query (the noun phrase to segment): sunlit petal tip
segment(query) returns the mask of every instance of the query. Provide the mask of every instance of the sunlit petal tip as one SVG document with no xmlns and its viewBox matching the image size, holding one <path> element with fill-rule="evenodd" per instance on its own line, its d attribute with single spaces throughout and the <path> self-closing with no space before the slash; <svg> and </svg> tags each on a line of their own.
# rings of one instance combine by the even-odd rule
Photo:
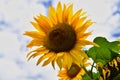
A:
<svg viewBox="0 0 120 80">
<path fill-rule="evenodd" d="M 38 65 L 42 62 L 41 61 L 45 59 L 43 55 L 37 62 L 36 65 Z"/>
<path fill-rule="evenodd" d="M 76 12 L 75 13 L 75 14 L 79 14 L 84 10 L 82 8 L 80 9 Z"/>
<path fill-rule="evenodd" d="M 33 59 L 33 55 L 35 54 L 33 54 L 29 56 L 27 60 L 28 62 L 32 57 Z"/>
<path fill-rule="evenodd" d="M 89 22 L 92 24 L 90 25 L 96 24 L 96 22 L 92 22 L 93 21 Z"/>
<path fill-rule="evenodd" d="M 26 31 L 25 33 L 22 34 L 25 35 L 26 35 Z"/>
<path fill-rule="evenodd" d="M 43 60 L 40 61 L 39 59 L 36 64 L 37 67 L 41 62 Z"/>
<path fill-rule="evenodd" d="M 40 25 L 36 22 L 30 22 L 37 31 L 38 29 L 38 31 L 43 33 L 40 27 Z"/>
<path fill-rule="evenodd" d="M 73 2 L 72 5 L 71 3 L 67 9 L 69 12 L 73 12 Z"/>
<path fill-rule="evenodd" d="M 34 26 L 35 22 L 31 22 L 33 21 L 29 22 Z"/>
<path fill-rule="evenodd" d="M 72 10 L 73 7 L 73 4 L 72 2 L 69 6 Z"/>
<path fill-rule="evenodd" d="M 38 17 L 33 17 L 35 21 L 38 21 Z"/>
<path fill-rule="evenodd" d="M 50 63 L 49 59 L 45 61 L 44 62 L 42 65 L 43 67 L 49 64 Z"/>
<path fill-rule="evenodd" d="M 53 60 L 51 64 L 52 64 L 53 69 L 55 70 L 55 60 Z"/>
<path fill-rule="evenodd" d="M 93 42 L 93 45 L 97 47 L 101 47 L 99 45 Z"/>
<path fill-rule="evenodd" d="M 32 46 L 33 45 L 29 44 L 25 46 L 28 48 L 32 48 Z"/>
<path fill-rule="evenodd" d="M 27 59 L 28 57 L 31 53 L 29 52 L 26 56 Z"/>
<path fill-rule="evenodd" d="M 57 5 L 57 8 L 61 8 L 61 2 L 59 1 Z"/>
<path fill-rule="evenodd" d="M 29 52 L 26 56 L 27 59 L 32 53 L 37 51 L 38 50 L 33 50 Z"/>
<path fill-rule="evenodd" d="M 85 16 L 87 13 L 88 12 L 83 12 L 79 15 L 81 16 Z"/>
</svg>

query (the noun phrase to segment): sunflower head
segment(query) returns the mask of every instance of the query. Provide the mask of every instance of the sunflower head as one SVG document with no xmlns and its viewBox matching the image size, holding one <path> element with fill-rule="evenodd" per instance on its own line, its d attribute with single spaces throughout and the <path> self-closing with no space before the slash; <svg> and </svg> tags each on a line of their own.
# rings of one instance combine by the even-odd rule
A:
<svg viewBox="0 0 120 80">
<path fill-rule="evenodd" d="M 64 69 L 64 70 L 59 71 L 58 75 L 60 78 L 60 80 L 81 80 L 83 75 L 85 74 L 85 71 L 79 66 L 75 64 L 71 64 L 73 65 L 69 68 L 71 69 L 65 68 Z"/>
<path fill-rule="evenodd" d="M 29 48 L 33 48 L 31 47 L 37 46 L 37 48 L 29 53 L 28 54 L 27 56 L 29 59 L 32 58 L 39 56 L 39 58 L 37 64 L 37 65 L 43 61 L 44 61 L 43 66 L 44 66 L 50 63 L 51 61 L 53 68 L 54 66 L 55 61 L 61 69 L 63 67 L 68 67 L 68 70 L 71 66 L 73 62 L 74 63 L 80 65 L 81 63 L 83 64 L 82 60 L 85 58 L 86 59 L 88 58 L 86 54 L 82 49 L 84 46 L 89 45 L 93 45 L 95 44 L 85 39 L 90 35 L 91 35 L 91 32 L 85 32 L 90 25 L 94 23 L 90 20 L 87 20 L 85 14 L 86 13 L 82 11 L 82 9 L 79 10 L 75 13 L 73 13 L 73 5 L 69 5 L 68 7 L 64 4 L 63 9 L 61 3 L 59 2 L 56 9 L 54 7 L 50 6 L 49 8 L 48 15 L 49 15 L 48 17 L 41 15 L 38 16 L 34 18 L 36 20 L 33 22 L 31 22 L 33 26 L 38 30 L 36 31 L 31 31 L 25 32 L 25 35 L 32 37 L 32 41 L 26 46 Z"/>
<path fill-rule="evenodd" d="M 70 78 L 73 78 L 80 72 L 81 68 L 75 64 L 73 64 L 67 72 L 67 73 Z"/>
<path fill-rule="evenodd" d="M 64 23 L 60 23 L 54 26 L 54 27 L 50 29 L 46 36 L 44 44 L 46 45 L 43 45 L 47 47 L 46 48 L 50 49 L 50 50 L 55 52 L 58 53 L 56 52 L 68 51 L 72 49 L 74 47 L 76 39 L 76 35 L 73 29 L 70 25 Z"/>
</svg>

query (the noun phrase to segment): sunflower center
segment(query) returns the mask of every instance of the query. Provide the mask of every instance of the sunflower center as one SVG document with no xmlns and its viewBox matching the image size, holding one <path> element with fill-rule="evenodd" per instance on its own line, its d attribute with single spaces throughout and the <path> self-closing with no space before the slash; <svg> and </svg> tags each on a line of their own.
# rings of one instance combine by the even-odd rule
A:
<svg viewBox="0 0 120 80">
<path fill-rule="evenodd" d="M 81 69 L 78 65 L 74 64 L 73 63 L 70 69 L 69 69 L 67 73 L 70 78 L 72 78 L 76 77 L 78 73 L 79 73 Z"/>
<path fill-rule="evenodd" d="M 68 51 L 72 49 L 74 46 L 76 39 L 76 35 L 74 29 L 73 30 L 72 26 L 69 25 L 64 23 L 59 23 L 61 24 L 58 24 L 51 28 L 51 29 L 47 34 L 46 38 L 45 39 L 45 46 L 50 50 L 56 52 Z"/>
</svg>

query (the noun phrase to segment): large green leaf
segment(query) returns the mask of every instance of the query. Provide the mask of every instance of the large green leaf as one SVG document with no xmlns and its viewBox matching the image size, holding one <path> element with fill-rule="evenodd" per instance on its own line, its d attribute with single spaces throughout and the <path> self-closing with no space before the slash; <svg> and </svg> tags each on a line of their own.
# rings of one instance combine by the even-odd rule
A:
<svg viewBox="0 0 120 80">
<path fill-rule="evenodd" d="M 101 63 L 105 64 L 110 61 L 111 57 L 111 53 L 110 52 L 107 48 L 103 47 L 93 47 L 89 50 L 88 51 L 87 53 L 89 57 L 91 57 L 94 61 L 94 62 L 98 63 L 96 62 L 103 62 Z"/>
<path fill-rule="evenodd" d="M 104 47 L 108 46 L 109 43 L 107 39 L 103 37 L 96 37 L 93 42 L 97 43 L 99 46 L 103 47 L 104 45 Z"/>
<path fill-rule="evenodd" d="M 92 58 L 94 61 L 94 62 L 98 63 L 96 62 L 100 62 L 104 64 L 104 65 L 115 58 L 117 55 L 118 57 L 118 53 L 120 53 L 120 45 L 119 47 L 120 42 L 116 41 L 112 42 L 109 42 L 106 38 L 102 37 L 98 37 L 94 39 L 94 42 L 98 44 L 100 46 L 98 47 L 95 46 L 91 48 L 87 51 L 88 56 Z"/>
<path fill-rule="evenodd" d="M 116 53 L 120 53 L 120 42 L 118 41 L 113 41 L 115 42 L 110 42 L 108 48 L 112 51 Z"/>
<path fill-rule="evenodd" d="M 116 53 L 120 53 L 120 42 L 118 41 L 109 42 L 106 38 L 102 37 L 98 37 L 94 39 L 94 42 L 98 44 L 100 47 L 104 47 L 107 48 L 112 51 Z"/>
</svg>

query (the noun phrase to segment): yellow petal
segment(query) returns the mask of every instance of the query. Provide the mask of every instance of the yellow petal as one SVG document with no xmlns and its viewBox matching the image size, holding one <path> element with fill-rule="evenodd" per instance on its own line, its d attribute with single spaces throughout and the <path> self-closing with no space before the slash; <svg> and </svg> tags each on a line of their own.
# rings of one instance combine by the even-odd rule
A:
<svg viewBox="0 0 120 80">
<path fill-rule="evenodd" d="M 59 52 L 58 54 L 57 52 L 57 57 L 62 57 L 64 54 L 64 52 Z"/>
<path fill-rule="evenodd" d="M 73 13 L 72 8 L 73 10 L 73 4 L 72 4 L 69 6 L 68 7 L 65 11 L 64 16 L 64 22 L 65 22 L 69 23 L 72 17 Z M 64 5 L 64 7 L 65 7 L 65 6 Z"/>
<path fill-rule="evenodd" d="M 42 50 L 38 49 L 38 51 L 29 56 L 28 59 L 29 60 L 32 58 L 34 58 L 41 55 L 42 54 L 48 53 L 50 51 L 46 49 L 43 50 L 41 49 Z M 27 56 L 28 56 L 28 55 L 27 54 Z"/>
<path fill-rule="evenodd" d="M 28 57 L 28 61 L 35 56 L 37 56 L 35 55 L 39 53 L 35 53 L 33 54 Z M 39 55 L 41 55 L 40 53 Z"/>
<path fill-rule="evenodd" d="M 56 14 L 57 18 L 57 22 L 60 23 L 62 23 L 62 7 L 60 1 L 57 6 Z"/>
<path fill-rule="evenodd" d="M 82 9 L 78 10 L 72 17 L 72 19 L 70 23 L 71 24 L 78 18 L 82 10 Z"/>
<path fill-rule="evenodd" d="M 45 35 L 43 34 L 38 33 L 40 32 L 32 31 L 28 31 L 23 34 L 29 36 L 30 36 L 30 37 L 39 39 L 43 39 Z"/>
<path fill-rule="evenodd" d="M 62 61 L 60 57 L 59 56 L 56 60 L 56 62 L 60 69 L 62 69 Z"/>
<path fill-rule="evenodd" d="M 78 21 L 76 25 L 75 29 L 77 32 L 81 32 L 76 30 L 81 30 L 82 28 L 81 27 L 84 23 L 84 22 L 87 17 L 83 17 L 79 19 L 78 20 Z"/>
<path fill-rule="evenodd" d="M 44 33 L 41 29 L 39 24 L 34 22 L 31 22 L 31 24 L 40 32 L 38 33 L 44 34 Z"/>
<path fill-rule="evenodd" d="M 66 17 L 68 14 L 68 23 L 70 23 L 73 15 L 73 4 L 72 4 L 67 8 L 67 12 Z"/>
<path fill-rule="evenodd" d="M 47 49 L 43 50 L 42 50 L 38 52 L 33 55 L 33 58 L 41 55 L 41 54 L 45 54 L 49 52 L 49 50 Z"/>
<path fill-rule="evenodd" d="M 71 24 L 71 26 L 75 29 L 77 25 L 77 24 L 79 21 L 79 17 L 75 19 Z"/>
<path fill-rule="evenodd" d="M 117 57 L 117 60 L 120 64 L 120 57 Z"/>
<path fill-rule="evenodd" d="M 80 56 L 79 53 L 76 53 L 75 50 L 71 50 L 70 53 L 70 54 L 73 58 L 74 60 L 79 61 L 80 59 L 79 60 Z"/>
<path fill-rule="evenodd" d="M 100 76 L 99 80 L 105 80 Z"/>
<path fill-rule="evenodd" d="M 49 59 L 44 62 L 42 66 L 46 66 L 47 65 L 54 60 L 56 56 L 55 55 L 54 53 Z"/>
<path fill-rule="evenodd" d="M 85 33 L 81 33 L 80 32 L 76 33 L 77 35 L 77 40 L 80 39 L 82 40 L 85 39 L 93 33 L 91 32 Z"/>
<path fill-rule="evenodd" d="M 55 68 L 55 58 L 52 62 L 52 66 L 54 70 Z"/>
<path fill-rule="evenodd" d="M 34 46 L 42 46 L 44 44 L 44 40 L 43 39 L 39 40 L 41 39 L 34 39 L 26 46 L 29 48 L 33 47 Z"/>
<path fill-rule="evenodd" d="M 62 18 L 63 22 L 65 22 L 66 24 L 67 19 L 65 14 L 66 12 L 66 5 L 64 3 L 63 13 L 62 14 Z"/>
<path fill-rule="evenodd" d="M 36 65 L 40 64 L 41 62 L 42 61 L 47 58 L 49 58 L 55 54 L 52 53 L 48 53 L 39 58 Z"/>
<path fill-rule="evenodd" d="M 84 15 L 88 12 L 83 12 L 79 15 L 82 16 L 86 16 Z"/>
<path fill-rule="evenodd" d="M 116 69 L 119 70 L 117 61 L 114 59 L 113 58 L 113 62 Z"/>
<path fill-rule="evenodd" d="M 82 49 L 83 48 L 83 44 L 82 46 L 78 41 L 77 39 L 75 46 L 73 47 L 76 49 Z"/>
<path fill-rule="evenodd" d="M 78 64 L 82 63 L 82 57 L 80 56 L 80 52 L 78 50 L 74 49 L 70 51 L 70 55 L 74 58 L 75 61 L 76 59 L 76 62 L 80 62 Z"/>
<path fill-rule="evenodd" d="M 91 20 L 87 20 L 80 28 L 75 31 L 83 33 L 84 32 L 85 32 L 88 27 L 94 23 L 95 22 L 91 22 Z"/>
<path fill-rule="evenodd" d="M 50 28 L 50 26 L 46 26 L 46 24 L 43 20 L 38 18 L 34 18 L 35 20 L 39 25 L 42 31 L 46 34 Z"/>
<path fill-rule="evenodd" d="M 54 23 L 54 25 L 57 24 L 57 21 L 55 9 L 51 6 L 50 5 L 48 14 L 50 19 L 53 25 Z"/>
<path fill-rule="evenodd" d="M 58 53 L 57 54 L 56 59 L 55 59 L 57 63 L 57 64 L 61 70 L 62 66 L 62 60 L 61 60 L 64 54 L 64 52 L 60 52 Z"/>
<path fill-rule="evenodd" d="M 67 70 L 63 69 L 65 70 L 60 70 L 58 74 L 59 77 L 65 77 L 67 73 Z"/>
<path fill-rule="evenodd" d="M 102 68 L 102 72 L 103 74 L 104 80 L 106 80 L 106 77 L 107 79 L 110 75 L 110 70 L 106 68 L 104 68 L 103 70 Z"/>
<path fill-rule="evenodd" d="M 42 19 L 42 23 L 43 21 L 45 26 L 43 27 L 48 27 L 49 28 L 53 26 L 51 20 L 50 22 L 49 18 L 45 17 L 47 16 L 42 15 L 38 16 L 41 21 Z"/>
<path fill-rule="evenodd" d="M 87 59 L 88 59 L 88 57 L 86 53 L 82 50 L 79 50 L 81 56 L 82 56 Z"/>
<path fill-rule="evenodd" d="M 70 69 L 71 66 L 73 61 L 71 56 L 66 52 L 63 57 L 63 67 Z"/>
<path fill-rule="evenodd" d="M 41 48 L 38 48 L 29 52 L 26 57 L 30 56 L 31 54 L 31 53 L 35 52 L 39 52 L 45 50 L 47 48 L 43 47 L 39 47 Z"/>
<path fill-rule="evenodd" d="M 88 41 L 89 40 L 78 40 L 77 43 L 78 44 L 82 46 L 89 45 L 93 45 L 97 47 L 98 47 L 100 46 L 96 44 L 96 43 Z"/>
<path fill-rule="evenodd" d="M 106 71 L 103 69 L 102 71 L 104 79 L 105 80 L 106 80 Z"/>
</svg>

